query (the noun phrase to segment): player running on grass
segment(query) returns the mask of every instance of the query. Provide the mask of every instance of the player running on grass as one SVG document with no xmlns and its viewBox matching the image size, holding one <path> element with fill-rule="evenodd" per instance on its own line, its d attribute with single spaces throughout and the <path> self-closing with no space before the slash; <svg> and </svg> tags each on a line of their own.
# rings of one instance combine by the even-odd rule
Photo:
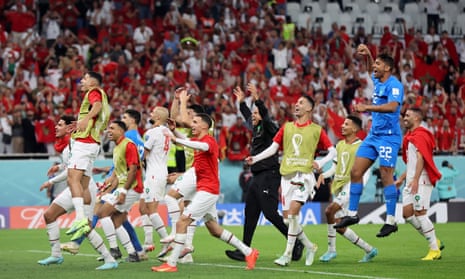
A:
<svg viewBox="0 0 465 279">
<path fill-rule="evenodd" d="M 141 119 L 141 114 L 137 110 L 131 109 L 127 109 L 123 114 L 121 120 L 127 125 L 127 130 L 125 133 L 125 137 L 126 137 L 136 144 L 141 159 L 144 155 L 144 142 L 138 131 L 138 127 Z M 130 222 L 127 220 L 123 222 L 123 226 L 129 235 L 132 243 L 138 254 L 140 260 L 147 260 L 148 257 L 140 243 L 134 228 Z M 61 249 L 72 254 L 78 254 L 81 243 L 84 239 L 84 236 L 79 239 L 61 244 Z M 109 178 L 114 170 L 114 166 L 109 167 L 94 168 L 93 173 L 106 173 Z M 139 200 L 139 207 L 142 221 L 149 217 L 145 213 L 144 199 Z M 96 206 L 94 210 L 95 213 L 92 219 L 92 223 L 91 228 L 95 227 L 99 219 L 96 213 L 97 208 L 104 201 L 100 201 Z M 110 189 L 104 189 L 105 185 L 100 189 L 107 193 Z M 103 193 L 99 194 L 103 196 Z M 115 256 L 119 256 L 117 253 Z M 119 260 L 119 257 L 115 258 Z"/>
<path fill-rule="evenodd" d="M 169 174 L 168 183 L 172 185 L 165 197 L 165 200 L 172 225 L 172 229 L 169 236 L 161 240 L 164 245 L 172 242 L 176 233 L 176 223 L 181 215 L 184 205 L 189 203 L 196 192 L 196 174 L 195 169 L 192 165 L 194 156 L 194 152 L 191 148 L 185 147 L 186 165 L 187 171 L 181 174 L 177 173 Z M 180 88 L 175 91 L 174 100 L 171 109 L 171 118 L 184 126 L 189 135 L 182 134 L 172 126 L 173 132 L 179 137 L 183 137 L 190 136 L 191 130 L 192 120 L 195 115 L 204 112 L 203 108 L 197 104 L 188 105 L 190 96 L 185 88 Z M 179 256 L 182 262 L 193 262 L 191 254 L 194 250 L 193 244 L 193 239 L 196 228 L 196 223 L 194 222 L 187 227 L 187 236 L 184 248 Z M 172 246 L 166 246 L 158 256 L 161 260 L 166 261 L 166 255 L 172 250 Z M 209 130 L 211 135 L 212 129 Z"/>
<path fill-rule="evenodd" d="M 311 97 L 304 95 L 297 100 L 294 111 L 296 120 L 292 122 L 288 122 L 283 125 L 273 139 L 272 145 L 260 153 L 245 159 L 250 166 L 264 159 L 273 156 L 282 146 L 283 154 L 282 162 L 280 166 L 281 180 L 281 199 L 284 218 L 287 218 L 288 224 L 288 232 L 287 243 L 284 254 L 273 262 L 281 266 L 286 266 L 290 264 L 292 252 L 297 238 L 303 243 L 306 248 L 306 258 L 305 265 L 309 266 L 312 265 L 317 248 L 317 245 L 311 242 L 306 235 L 298 220 L 302 205 L 310 198 L 314 198 L 316 182 L 313 172 L 314 169 L 321 169 L 325 164 L 333 159 L 336 151 L 323 128 L 312 122 L 311 118 L 314 102 Z M 320 160 L 314 160 L 316 149 L 328 150 L 328 154 Z"/>
<path fill-rule="evenodd" d="M 46 223 L 47 232 L 51 248 L 52 255 L 45 259 L 37 261 L 40 265 L 59 264 L 63 263 L 64 259 L 61 252 L 60 245 L 60 232 L 57 220 L 59 217 L 74 209 L 71 192 L 68 186 L 61 194 L 56 197 L 44 214 L 44 219 Z M 55 148 L 57 152 L 61 153 L 62 159 L 62 164 L 58 166 L 54 166 L 49 172 L 49 174 L 55 172 L 59 169 L 63 170 L 60 174 L 43 183 L 40 189 L 41 190 L 51 187 L 55 183 L 62 181 L 66 181 L 67 177 L 67 169 L 70 150 L 69 145 L 69 134 L 67 134 L 68 127 L 75 119 L 70 116 L 63 116 L 55 126 L 57 139 L 55 144 Z M 108 251 L 100 235 L 93 230 L 86 234 L 92 246 L 103 256 L 105 263 L 96 269 L 103 270 L 118 268 L 118 264 Z M 90 205 L 85 205 L 86 214 L 90 217 L 95 202 L 96 188 L 95 182 L 91 179 L 89 186 L 92 201 Z"/>
<path fill-rule="evenodd" d="M 427 129 L 420 126 L 423 119 L 422 111 L 418 108 L 414 107 L 407 110 L 404 117 L 404 124 L 408 131 L 403 140 L 403 159 L 406 164 L 406 172 L 401 175 L 396 183 L 398 187 L 405 181 L 405 186 L 403 190 L 403 216 L 407 222 L 411 224 L 417 231 L 427 239 L 430 248 L 428 254 L 421 260 L 428 261 L 441 259 L 441 251 L 444 247 L 436 236 L 434 225 L 426 214 L 430 206 L 430 200 L 432 191 L 437 181 L 442 177 L 434 162 L 433 157 L 433 152 L 435 145 L 435 140 L 433 134 Z"/>
<path fill-rule="evenodd" d="M 171 137 L 174 142 L 194 149 L 195 151 L 193 167 L 195 168 L 197 185 L 197 190 L 191 202 L 184 211 L 176 224 L 176 232 L 173 251 L 167 262 L 159 266 L 152 267 L 152 271 L 161 272 L 177 272 L 177 266 L 178 258 L 184 246 L 186 238 L 187 227 L 193 222 L 203 219 L 207 228 L 212 235 L 237 248 L 245 255 L 247 264 L 246 269 L 254 269 L 259 252 L 255 249 L 248 247 L 230 232 L 222 228 L 217 221 L 217 216 L 216 203 L 218 199 L 220 191 L 218 169 L 219 153 L 219 149 L 215 139 L 209 135 L 209 130 L 213 122 L 209 116 L 205 114 L 199 114 L 193 117 L 192 128 L 192 140 Z"/>
<path fill-rule="evenodd" d="M 324 262 L 328 262 L 337 257 L 336 248 L 336 232 L 337 232 L 352 243 L 365 251 L 366 255 L 358 262 L 369 262 L 378 254 L 378 250 L 370 245 L 358 236 L 354 231 L 349 228 L 343 228 L 335 229 L 333 224 L 346 214 L 343 213 L 347 210 L 349 199 L 350 174 L 355 158 L 355 154 L 362 141 L 356 135 L 361 128 L 362 122 L 357 116 L 349 115 L 345 120 L 342 126 L 342 134 L 345 138 L 337 143 L 336 147 L 337 155 L 331 168 L 319 176 L 318 185 L 325 179 L 334 175 L 333 181 L 331 185 L 331 190 L 334 196 L 333 202 L 329 204 L 325 211 L 328 225 L 328 251 L 320 257 L 320 261 Z"/>
</svg>

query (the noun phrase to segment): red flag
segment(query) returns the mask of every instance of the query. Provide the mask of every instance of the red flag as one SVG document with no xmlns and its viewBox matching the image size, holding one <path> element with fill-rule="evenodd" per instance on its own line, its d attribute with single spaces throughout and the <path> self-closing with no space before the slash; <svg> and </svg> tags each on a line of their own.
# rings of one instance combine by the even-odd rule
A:
<svg viewBox="0 0 465 279">
<path fill-rule="evenodd" d="M 343 123 L 344 123 L 345 119 L 345 118 L 340 116 L 328 108 L 327 110 L 328 116 L 327 120 L 328 126 L 333 132 L 338 139 L 339 140 L 344 138 L 342 135 L 342 131 L 341 131 Z"/>
<path fill-rule="evenodd" d="M 446 72 L 441 66 L 439 63 L 427 64 L 421 59 L 419 57 L 415 57 L 415 67 L 413 72 L 413 76 L 417 79 L 421 80 L 422 84 L 427 84 L 430 78 L 434 78 L 437 82 L 442 82 L 445 76 Z"/>
<path fill-rule="evenodd" d="M 441 178 L 441 174 L 437 168 L 434 162 L 433 157 L 433 151 L 435 146 L 435 142 L 433 134 L 428 130 L 420 126 L 411 132 L 408 132 L 404 137 L 402 146 L 403 152 L 402 157 L 404 162 L 407 162 L 407 151 L 408 143 L 411 142 L 416 147 L 423 157 L 424 163 L 424 167 L 430 180 L 433 185 Z"/>
</svg>

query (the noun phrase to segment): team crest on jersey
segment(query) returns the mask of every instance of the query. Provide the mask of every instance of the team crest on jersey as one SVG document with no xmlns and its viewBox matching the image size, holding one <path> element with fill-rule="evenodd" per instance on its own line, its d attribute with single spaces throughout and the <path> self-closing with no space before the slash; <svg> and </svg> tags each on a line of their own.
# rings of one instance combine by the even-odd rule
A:
<svg viewBox="0 0 465 279">
<path fill-rule="evenodd" d="M 145 192 L 148 193 L 150 192 L 150 188 L 145 188 Z"/>
<path fill-rule="evenodd" d="M 415 195 L 414 199 L 416 199 L 414 200 L 418 202 L 420 199 L 420 195 Z"/>
<path fill-rule="evenodd" d="M 179 176 L 177 179 L 177 181 L 181 181 L 183 178 L 183 176 Z"/>
<path fill-rule="evenodd" d="M 340 194 L 342 195 L 340 196 L 345 196 L 346 194 L 345 190 L 344 192 L 343 190 Z"/>
</svg>

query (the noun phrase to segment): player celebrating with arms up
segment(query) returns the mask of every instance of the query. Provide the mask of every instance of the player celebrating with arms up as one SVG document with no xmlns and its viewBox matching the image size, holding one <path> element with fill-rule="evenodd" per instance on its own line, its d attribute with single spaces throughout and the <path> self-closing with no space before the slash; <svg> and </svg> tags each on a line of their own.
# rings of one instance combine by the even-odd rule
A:
<svg viewBox="0 0 465 279">
<path fill-rule="evenodd" d="M 357 212 L 363 189 L 363 175 L 379 156 L 381 178 L 384 188 L 384 195 L 387 213 L 386 222 L 376 237 L 385 237 L 398 230 L 397 226 L 395 222 L 395 213 L 397 198 L 397 191 L 393 178 L 398 152 L 400 148 L 402 137 L 399 120 L 404 93 L 402 84 L 392 73 L 394 66 L 394 59 L 390 56 L 386 54 L 380 54 L 374 62 L 367 45 L 361 44 L 357 50 L 358 54 L 363 56 L 368 63 L 367 68 L 373 70 L 372 78 L 375 86 L 372 105 L 362 104 L 356 104 L 354 110 L 361 113 L 370 112 L 372 117 L 372 126 L 368 135 L 358 149 L 351 175 L 350 198 L 348 216 L 343 217 L 340 222 L 333 227 L 337 229 L 345 227 L 358 223 L 359 219 Z"/>
<path fill-rule="evenodd" d="M 198 114 L 193 118 L 192 125 L 192 140 L 172 138 L 174 142 L 195 149 L 193 166 L 195 169 L 197 185 L 197 190 L 191 202 L 186 208 L 179 219 L 176 224 L 176 232 L 173 251 L 167 262 L 159 266 L 152 267 L 152 271 L 161 272 L 177 272 L 176 264 L 184 246 L 186 239 L 187 228 L 191 223 L 203 218 L 206 226 L 210 234 L 239 249 L 245 256 L 247 264 L 246 269 L 254 269 L 259 254 L 258 250 L 253 249 L 246 245 L 230 232 L 222 228 L 217 221 L 217 216 L 216 203 L 218 199 L 220 191 L 218 167 L 219 150 L 215 138 L 209 135 L 209 129 L 212 125 L 212 119 L 206 114 Z"/>
</svg>

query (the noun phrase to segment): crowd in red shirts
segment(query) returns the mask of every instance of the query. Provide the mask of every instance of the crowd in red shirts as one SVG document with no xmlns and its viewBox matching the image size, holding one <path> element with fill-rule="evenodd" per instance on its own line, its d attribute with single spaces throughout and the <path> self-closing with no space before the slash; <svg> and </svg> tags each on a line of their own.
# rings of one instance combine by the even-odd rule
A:
<svg viewBox="0 0 465 279">
<path fill-rule="evenodd" d="M 257 0 L 153 1 L 145 0 L 125 1 L 55 0 L 45 4 L 40 1 L 0 1 L 0 96 L 1 104 L 0 125 L 3 138 L 0 148 L 0 153 L 53 152 L 54 122 L 62 114 L 77 114 L 80 102 L 79 79 L 88 70 L 98 71 L 104 76 L 104 87 L 110 99 L 113 119 L 119 117 L 126 108 L 136 108 L 144 114 L 140 129 L 142 133 L 148 126 L 149 111 L 155 106 L 160 105 L 169 107 L 174 89 L 179 86 L 185 86 L 193 96 L 192 101 L 201 104 L 215 119 L 225 157 L 244 156 L 250 134 L 242 123 L 236 123 L 240 114 L 232 89 L 237 86 L 245 87 L 246 83 L 254 83 L 258 88 L 274 119 L 279 123 L 292 119 L 293 104 L 303 93 L 315 98 L 314 121 L 324 126 L 335 142 L 340 136 L 339 122 L 351 111 L 352 105 L 359 102 L 370 102 L 373 86 L 369 73 L 354 50 L 359 43 L 367 44 L 373 56 L 383 52 L 390 53 L 396 60 L 396 74 L 405 86 L 404 110 L 410 106 L 421 106 L 425 113 L 427 126 L 437 135 L 437 152 L 449 153 L 465 151 L 465 125 L 463 120 L 465 93 L 465 38 L 452 40 L 445 31 L 438 35 L 433 27 L 425 35 L 404 24 L 402 36 L 387 25 L 381 38 L 375 38 L 360 27 L 352 33 L 335 21 L 330 32 L 324 35 L 319 27 L 309 22 L 308 28 L 298 28 L 287 19 L 285 0 L 264 3 Z M 361 115 L 366 133 L 370 127 L 370 115 Z M 246 100 L 251 106 L 252 102 L 249 96 Z"/>
</svg>

